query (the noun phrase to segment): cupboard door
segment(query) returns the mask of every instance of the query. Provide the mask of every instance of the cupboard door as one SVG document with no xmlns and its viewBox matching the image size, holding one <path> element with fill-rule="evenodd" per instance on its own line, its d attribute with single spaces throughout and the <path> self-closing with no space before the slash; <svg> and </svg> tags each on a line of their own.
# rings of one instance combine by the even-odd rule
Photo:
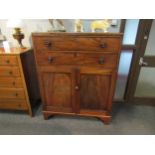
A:
<svg viewBox="0 0 155 155">
<path fill-rule="evenodd" d="M 84 112 L 102 112 L 107 111 L 109 102 L 110 89 L 111 85 L 112 73 L 111 71 L 94 68 L 95 69 L 80 69 L 79 80 L 80 85 L 79 94 L 79 109 L 80 113 Z"/>
<path fill-rule="evenodd" d="M 73 88 L 73 71 L 70 69 L 69 68 L 67 69 L 59 67 L 59 68 L 54 67 L 49 70 L 44 69 L 44 72 L 40 73 L 42 74 L 42 86 L 43 90 L 42 93 L 44 93 L 43 96 L 44 108 L 44 110 L 56 112 L 66 112 L 71 113 L 73 112 L 73 108 L 74 96 L 72 88 Z"/>
</svg>

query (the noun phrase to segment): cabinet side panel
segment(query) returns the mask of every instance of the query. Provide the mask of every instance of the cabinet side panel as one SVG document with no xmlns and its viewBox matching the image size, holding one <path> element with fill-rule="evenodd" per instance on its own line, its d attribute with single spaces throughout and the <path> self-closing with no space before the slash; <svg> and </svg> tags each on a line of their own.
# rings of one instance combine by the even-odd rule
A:
<svg viewBox="0 0 155 155">
<path fill-rule="evenodd" d="M 32 106 L 33 106 L 38 103 L 40 102 L 40 96 L 38 80 L 37 75 L 35 62 L 34 57 L 33 50 L 31 50 L 25 53 L 21 54 L 21 59 L 24 75 L 26 83 L 26 84 L 28 91 L 30 101 Z"/>
</svg>

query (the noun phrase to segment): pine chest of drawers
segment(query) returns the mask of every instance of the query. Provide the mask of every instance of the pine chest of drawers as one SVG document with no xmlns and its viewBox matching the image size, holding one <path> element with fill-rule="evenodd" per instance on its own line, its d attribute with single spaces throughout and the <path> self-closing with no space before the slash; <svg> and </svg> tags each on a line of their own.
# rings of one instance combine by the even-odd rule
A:
<svg viewBox="0 0 155 155">
<path fill-rule="evenodd" d="M 48 119 L 49 116 L 57 114 L 62 114 L 98 117 L 106 123 L 110 122 L 111 114 L 112 104 L 115 87 L 119 57 L 121 46 L 122 38 L 122 34 L 94 33 L 33 33 L 32 36 L 34 48 L 36 62 L 43 105 L 43 110 L 44 118 Z"/>
<path fill-rule="evenodd" d="M 32 117 L 32 106 L 38 102 L 40 98 L 39 90 L 37 86 L 38 86 L 36 78 L 36 73 L 34 63 L 33 53 L 31 49 L 12 48 L 9 53 L 6 53 L 3 48 L 0 48 L 0 109 L 15 110 L 20 110 L 27 111 Z"/>
</svg>

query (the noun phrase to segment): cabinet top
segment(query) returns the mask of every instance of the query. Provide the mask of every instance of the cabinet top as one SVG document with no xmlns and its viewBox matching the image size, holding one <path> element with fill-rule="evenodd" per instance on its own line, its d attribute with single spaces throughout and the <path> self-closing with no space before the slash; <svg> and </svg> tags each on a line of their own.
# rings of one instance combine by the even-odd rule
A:
<svg viewBox="0 0 155 155">
<path fill-rule="evenodd" d="M 32 32 L 32 36 L 72 36 L 79 37 L 77 36 L 90 37 L 98 37 L 96 36 L 105 37 L 122 37 L 123 35 L 123 33 L 105 33 L 89 32 L 91 33 L 83 32 L 43 32 L 35 33 L 37 32 L 33 33 Z"/>
<path fill-rule="evenodd" d="M 0 55 L 7 55 L 5 54 L 12 55 L 18 55 L 29 51 L 31 49 L 29 48 L 10 48 L 10 50 L 5 50 L 2 46 L 0 49 Z"/>
</svg>

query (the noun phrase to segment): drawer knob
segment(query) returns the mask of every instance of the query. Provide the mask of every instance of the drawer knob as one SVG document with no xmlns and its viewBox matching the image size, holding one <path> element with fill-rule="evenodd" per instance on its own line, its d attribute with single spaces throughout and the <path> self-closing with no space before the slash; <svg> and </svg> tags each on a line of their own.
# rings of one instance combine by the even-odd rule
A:
<svg viewBox="0 0 155 155">
<path fill-rule="evenodd" d="M 15 93 L 16 98 L 18 95 L 18 93 Z"/>
<path fill-rule="evenodd" d="M 11 71 L 9 71 L 9 74 L 12 75 L 14 73 Z"/>
<path fill-rule="evenodd" d="M 52 46 L 52 43 L 49 41 L 44 41 L 44 45 L 49 48 L 53 47 Z"/>
<path fill-rule="evenodd" d="M 79 90 L 79 86 L 75 86 L 75 90 Z"/>
<path fill-rule="evenodd" d="M 100 46 L 102 48 L 106 48 L 107 46 L 107 44 L 105 43 L 101 43 Z"/>
<path fill-rule="evenodd" d="M 16 83 L 15 82 L 11 83 L 15 86 Z"/>
<path fill-rule="evenodd" d="M 100 58 L 98 61 L 99 64 L 104 64 L 105 60 L 104 62 L 104 58 Z"/>
<path fill-rule="evenodd" d="M 21 108 L 21 104 L 18 104 L 18 107 Z"/>
<path fill-rule="evenodd" d="M 51 63 L 53 62 L 54 58 L 52 57 L 48 57 L 48 62 Z"/>
<path fill-rule="evenodd" d="M 11 62 L 8 60 L 6 60 L 6 63 L 9 64 Z"/>
</svg>

